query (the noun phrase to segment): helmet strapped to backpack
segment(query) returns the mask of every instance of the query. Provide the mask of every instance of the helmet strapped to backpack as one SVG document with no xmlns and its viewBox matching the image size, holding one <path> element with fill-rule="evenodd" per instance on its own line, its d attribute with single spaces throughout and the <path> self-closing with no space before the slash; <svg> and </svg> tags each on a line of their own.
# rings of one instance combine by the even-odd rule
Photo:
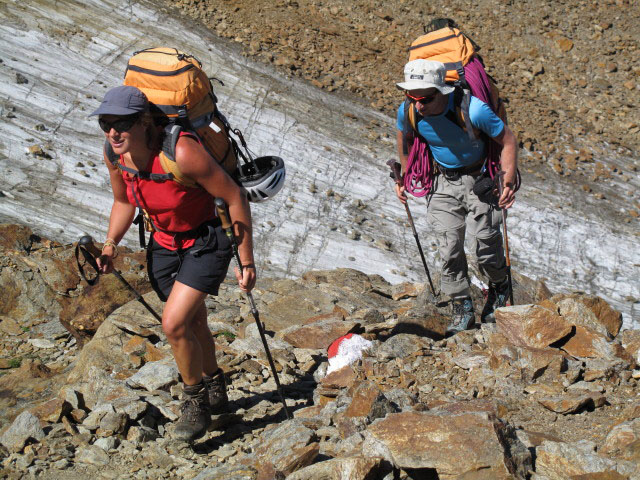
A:
<svg viewBox="0 0 640 480">
<path fill-rule="evenodd" d="M 283 160 L 279 157 L 273 156 L 265 156 L 253 159 L 240 167 L 240 173 L 239 180 L 247 193 L 248 199 L 253 202 L 260 202 L 271 198 L 280 191 L 284 184 L 286 172 Z"/>
</svg>

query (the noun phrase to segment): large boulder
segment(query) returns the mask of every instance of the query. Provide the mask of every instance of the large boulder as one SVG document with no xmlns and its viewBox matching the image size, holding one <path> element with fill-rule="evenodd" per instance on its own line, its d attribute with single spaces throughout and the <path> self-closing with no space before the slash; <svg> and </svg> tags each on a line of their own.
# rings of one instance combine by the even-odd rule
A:
<svg viewBox="0 0 640 480">
<path fill-rule="evenodd" d="M 363 453 L 367 456 L 381 456 L 398 468 L 407 469 L 435 469 L 440 479 L 453 479 L 463 475 L 484 474 L 483 478 L 506 479 L 516 478 L 525 479 L 531 467 L 531 456 L 529 452 L 516 437 L 514 429 L 484 412 L 453 414 L 445 412 L 431 413 L 403 412 L 389 415 L 385 418 L 373 423 L 367 430 Z"/>
</svg>

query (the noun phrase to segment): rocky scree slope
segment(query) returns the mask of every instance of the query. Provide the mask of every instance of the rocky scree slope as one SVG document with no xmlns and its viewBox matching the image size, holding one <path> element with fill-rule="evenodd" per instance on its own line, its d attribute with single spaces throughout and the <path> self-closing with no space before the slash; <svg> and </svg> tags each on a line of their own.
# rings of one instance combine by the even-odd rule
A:
<svg viewBox="0 0 640 480">
<path fill-rule="evenodd" d="M 403 79 L 403 67 L 408 58 L 407 48 L 423 31 L 423 26 L 434 17 L 454 18 L 464 31 L 479 44 L 489 73 L 495 78 L 506 102 L 510 124 L 527 154 L 521 158 L 522 169 L 544 178 L 557 175 L 595 198 L 619 204 L 612 214 L 627 222 L 637 222 L 640 211 L 639 199 L 603 190 L 598 184 L 614 176 L 626 182 L 637 175 L 640 140 L 640 80 L 639 40 L 640 36 L 640 10 L 629 0 L 597 2 L 552 0 L 498 1 L 469 2 L 458 0 L 442 3 L 407 0 L 392 1 L 358 0 L 352 2 L 307 0 L 250 1 L 214 2 L 210 0 L 180 0 L 166 3 L 207 26 L 217 34 L 239 44 L 244 55 L 274 65 L 286 74 L 304 78 L 320 88 L 350 94 L 393 117 L 402 98 L 394 84 Z"/>
<path fill-rule="evenodd" d="M 81 478 L 156 479 L 163 478 L 306 479 L 438 479 L 473 478 L 549 480 L 583 478 L 640 479 L 640 402 L 638 398 L 640 331 L 620 330 L 622 316 L 599 298 L 578 293 L 554 295 L 541 283 L 518 277 L 517 306 L 498 310 L 497 322 L 443 340 L 448 311 L 429 303 L 424 284 L 391 285 L 379 276 L 348 269 L 308 272 L 298 279 L 261 279 L 254 292 L 293 419 L 286 420 L 246 299 L 232 282 L 224 283 L 219 297 L 207 299 L 208 322 L 217 339 L 217 356 L 229 383 L 230 413 L 215 417 L 212 430 L 192 445 L 172 441 L 170 425 L 177 416 L 181 390 L 177 369 L 159 324 L 137 301 L 117 297 L 124 287 L 112 288 L 113 276 L 102 277 L 98 288 L 86 289 L 69 265 L 73 259 L 72 248 L 38 237 L 24 227 L 2 225 L 0 287 L 14 303 L 3 302 L 0 317 L 2 356 L 0 363 L 0 478 Z M 360 359 L 326 376 L 328 344 L 349 332 L 372 342 Z M 145 279 L 139 257 L 124 251 L 118 264 L 129 280 Z M 62 304 L 73 304 L 80 313 L 67 316 L 67 331 L 60 324 Z M 163 307 L 152 292 L 144 297 L 158 311 Z M 83 297 L 104 308 L 92 312 Z"/>
</svg>

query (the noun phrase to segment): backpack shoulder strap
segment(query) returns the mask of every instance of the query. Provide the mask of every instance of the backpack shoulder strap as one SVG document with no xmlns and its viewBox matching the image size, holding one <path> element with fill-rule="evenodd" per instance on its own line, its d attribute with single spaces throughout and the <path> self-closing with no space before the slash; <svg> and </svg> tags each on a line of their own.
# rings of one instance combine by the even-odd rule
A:
<svg viewBox="0 0 640 480">
<path fill-rule="evenodd" d="M 172 179 L 183 186 L 192 188 L 198 186 L 197 182 L 182 173 L 178 168 L 175 155 L 177 142 L 182 133 L 198 138 L 190 132 L 183 130 L 182 126 L 175 124 L 169 124 L 165 129 L 165 135 L 163 141 L 162 149 L 159 155 L 159 159 L 162 167 L 165 172 L 172 175 Z"/>
<path fill-rule="evenodd" d="M 471 141 L 475 141 L 481 133 L 480 130 L 475 128 L 471 123 L 469 110 L 470 108 L 471 94 L 469 90 L 458 87 L 455 88 L 454 95 L 454 109 L 449 111 L 444 115 L 447 119 L 459 126 L 462 130 L 466 132 Z"/>
<path fill-rule="evenodd" d="M 118 161 L 120 156 L 116 154 L 113 149 L 110 143 L 105 138 L 104 147 L 104 152 L 107 158 L 110 162 L 111 164 L 120 169 L 120 165 Z"/>
</svg>

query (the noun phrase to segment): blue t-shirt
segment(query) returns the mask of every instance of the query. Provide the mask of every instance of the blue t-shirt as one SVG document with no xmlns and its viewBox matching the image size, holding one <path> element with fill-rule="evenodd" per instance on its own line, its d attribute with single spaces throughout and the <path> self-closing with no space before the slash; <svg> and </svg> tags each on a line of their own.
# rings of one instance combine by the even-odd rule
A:
<svg viewBox="0 0 640 480">
<path fill-rule="evenodd" d="M 482 160 L 485 154 L 485 145 L 481 138 L 476 138 L 474 142 L 463 129 L 445 116 L 448 111 L 454 109 L 454 95 L 449 93 L 449 103 L 447 109 L 440 115 L 422 117 L 418 123 L 418 131 L 426 139 L 437 162 L 446 168 L 457 168 L 472 165 Z M 470 101 L 469 114 L 470 120 L 473 126 L 481 130 L 489 136 L 495 138 L 503 132 L 504 123 L 491 109 L 488 105 L 479 99 L 472 96 Z M 403 101 L 398 110 L 397 119 L 397 128 L 402 132 L 405 118 Z"/>
</svg>

